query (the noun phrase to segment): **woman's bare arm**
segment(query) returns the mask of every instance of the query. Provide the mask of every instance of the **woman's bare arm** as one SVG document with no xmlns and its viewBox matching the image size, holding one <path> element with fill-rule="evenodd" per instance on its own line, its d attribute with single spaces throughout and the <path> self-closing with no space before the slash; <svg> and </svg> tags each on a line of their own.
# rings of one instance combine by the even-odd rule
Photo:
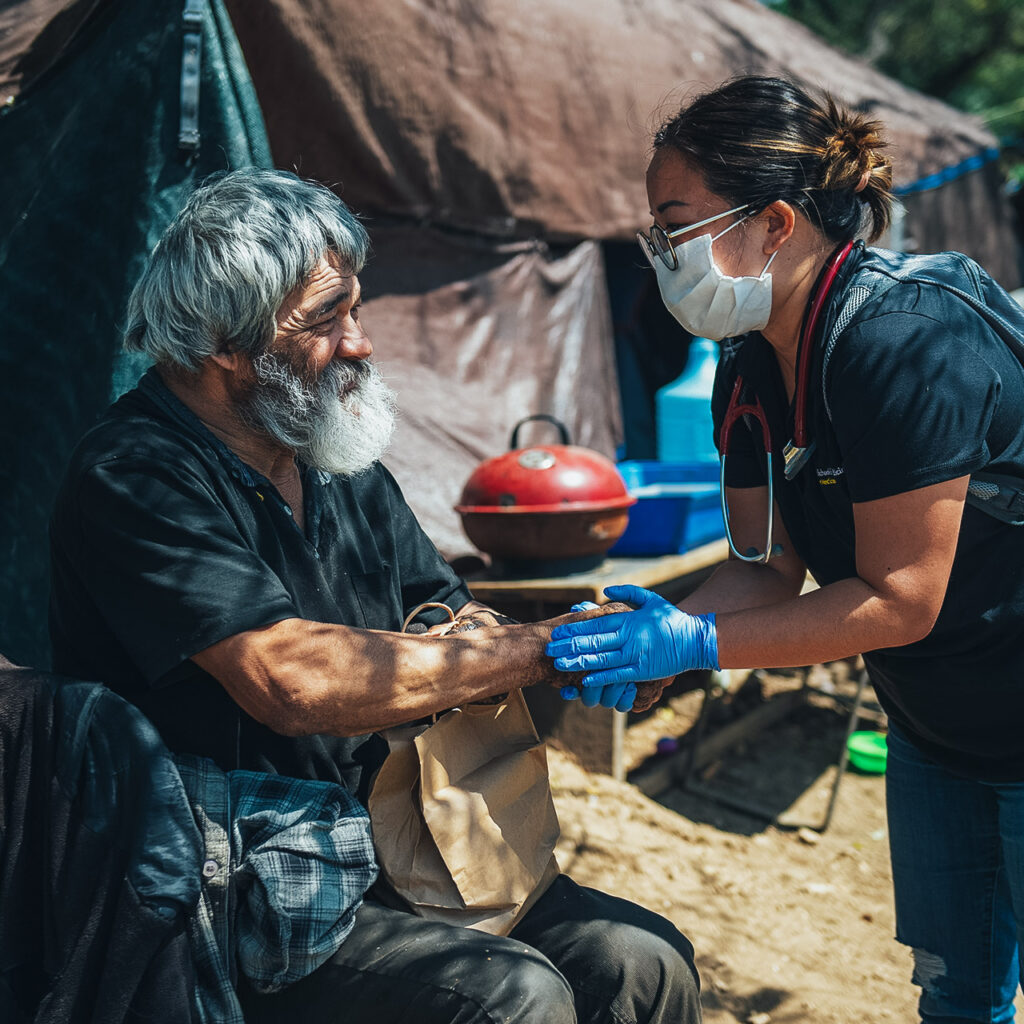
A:
<svg viewBox="0 0 1024 1024">
<path fill-rule="evenodd" d="M 678 605 L 681 609 L 692 614 L 721 613 L 771 605 L 793 598 L 800 594 L 806 575 L 806 566 L 795 551 L 776 504 L 773 517 L 773 555 L 766 564 L 747 563 L 733 557 L 719 567 L 709 579 Z M 768 517 L 768 487 L 727 489 L 731 528 L 736 545 L 741 552 L 752 550 L 763 551 L 766 541 Z"/>
<path fill-rule="evenodd" d="M 942 606 L 956 550 L 968 481 L 968 476 L 886 498 L 854 505 L 857 576 L 824 586 L 818 590 L 761 607 L 722 612 L 710 605 L 701 610 L 716 611 L 719 660 L 721 667 L 780 667 L 825 662 L 876 649 L 906 645 L 929 634 Z"/>
</svg>

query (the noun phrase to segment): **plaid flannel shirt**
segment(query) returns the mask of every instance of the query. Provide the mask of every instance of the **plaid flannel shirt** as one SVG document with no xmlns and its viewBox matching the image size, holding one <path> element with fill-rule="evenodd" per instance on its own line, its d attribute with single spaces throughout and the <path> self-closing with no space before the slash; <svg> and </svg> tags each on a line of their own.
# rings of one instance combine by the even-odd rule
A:
<svg viewBox="0 0 1024 1024">
<path fill-rule="evenodd" d="M 364 894 L 377 876 L 368 813 L 339 785 L 246 771 L 223 772 L 210 760 L 182 755 L 175 759 L 205 845 L 201 899 L 190 921 L 190 940 L 196 973 L 195 1012 L 200 1024 L 245 1024 L 234 986 L 239 970 L 257 991 L 271 993 L 311 973 L 336 951 L 350 931 Z"/>
</svg>

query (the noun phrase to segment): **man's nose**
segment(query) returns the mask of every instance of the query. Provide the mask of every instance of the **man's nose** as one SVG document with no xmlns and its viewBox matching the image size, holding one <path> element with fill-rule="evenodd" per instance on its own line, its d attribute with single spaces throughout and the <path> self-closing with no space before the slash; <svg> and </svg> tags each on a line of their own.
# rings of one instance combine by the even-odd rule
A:
<svg viewBox="0 0 1024 1024">
<path fill-rule="evenodd" d="M 373 354 L 373 346 L 365 331 L 360 329 L 356 331 L 345 332 L 342 338 L 336 353 L 336 358 L 347 360 L 365 360 Z"/>
</svg>

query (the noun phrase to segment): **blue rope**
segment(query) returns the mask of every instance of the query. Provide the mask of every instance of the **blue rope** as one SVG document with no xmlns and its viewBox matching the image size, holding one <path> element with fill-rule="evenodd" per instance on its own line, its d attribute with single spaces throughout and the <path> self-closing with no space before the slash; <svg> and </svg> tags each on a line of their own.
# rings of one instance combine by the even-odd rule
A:
<svg viewBox="0 0 1024 1024">
<path fill-rule="evenodd" d="M 981 168 L 999 157 L 1001 150 L 996 147 L 990 147 L 965 159 L 958 164 L 950 166 L 939 171 L 921 178 L 907 185 L 901 186 L 893 189 L 893 193 L 898 196 L 902 196 L 933 189 Z"/>
</svg>

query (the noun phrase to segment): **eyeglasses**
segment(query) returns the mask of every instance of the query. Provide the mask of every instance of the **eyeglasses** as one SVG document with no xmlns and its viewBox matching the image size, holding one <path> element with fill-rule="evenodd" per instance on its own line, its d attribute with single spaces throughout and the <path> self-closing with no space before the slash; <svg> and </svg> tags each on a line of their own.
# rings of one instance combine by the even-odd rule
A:
<svg viewBox="0 0 1024 1024">
<path fill-rule="evenodd" d="M 659 258 L 668 269 L 675 270 L 678 266 L 678 260 L 673 243 L 673 239 L 696 230 L 724 217 L 747 209 L 753 204 L 744 204 L 738 207 L 728 210 L 690 225 L 667 232 L 657 224 L 652 225 L 649 233 L 639 230 L 636 238 L 653 266 L 654 257 Z"/>
</svg>

